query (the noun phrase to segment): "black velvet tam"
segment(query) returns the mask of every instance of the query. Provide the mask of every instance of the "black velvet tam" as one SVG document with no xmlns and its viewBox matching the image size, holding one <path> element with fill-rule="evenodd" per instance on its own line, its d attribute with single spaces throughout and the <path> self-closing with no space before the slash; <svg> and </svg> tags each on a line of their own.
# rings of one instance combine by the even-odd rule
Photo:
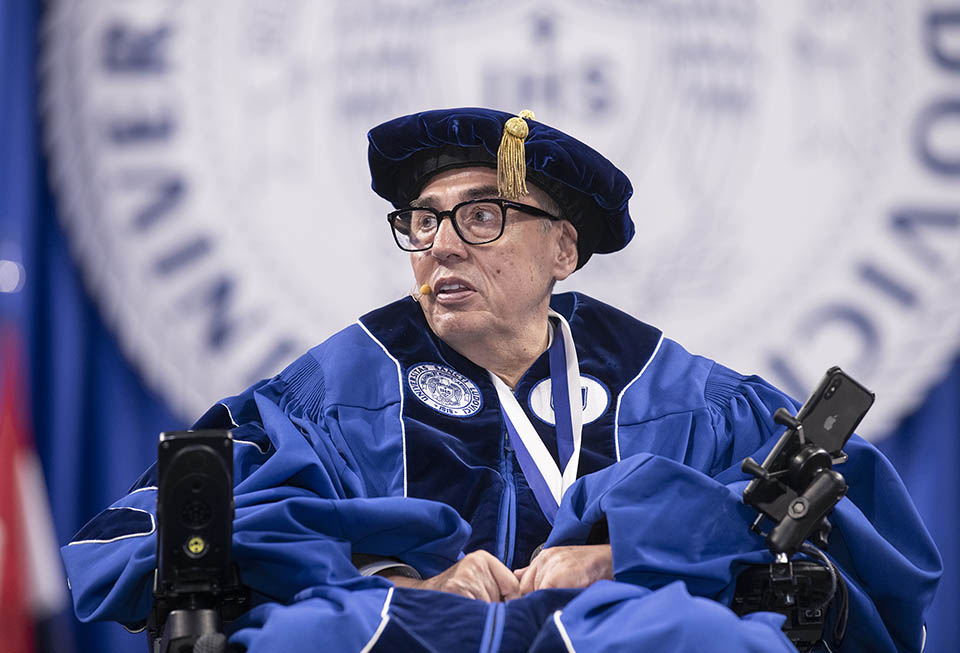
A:
<svg viewBox="0 0 960 653">
<path fill-rule="evenodd" d="M 370 130 L 368 156 L 373 191 L 399 208 L 409 205 L 432 175 L 452 168 L 476 166 L 496 167 L 496 157 L 505 123 L 513 114 L 482 108 L 457 108 L 422 112 L 393 119 Z M 525 140 L 527 179 L 547 192 L 560 205 L 562 217 L 569 220 L 578 230 L 579 268 L 594 253 L 607 253 L 622 250 L 634 235 L 634 226 L 628 211 L 628 201 L 633 191 L 628 177 L 601 154 L 573 137 L 535 120 L 527 120 L 530 132 Z"/>
</svg>

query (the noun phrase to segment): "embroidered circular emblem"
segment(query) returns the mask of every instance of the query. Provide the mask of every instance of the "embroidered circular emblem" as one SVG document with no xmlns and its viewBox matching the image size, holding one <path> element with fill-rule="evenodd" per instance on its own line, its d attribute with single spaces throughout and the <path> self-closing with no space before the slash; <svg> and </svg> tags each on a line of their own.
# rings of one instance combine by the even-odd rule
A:
<svg viewBox="0 0 960 653">
<path fill-rule="evenodd" d="M 606 387 L 598 380 L 591 376 L 581 375 L 581 395 L 583 410 L 583 425 L 588 424 L 596 420 L 607 411 L 610 401 L 610 394 Z M 550 378 L 545 378 L 535 384 L 530 393 L 528 402 L 531 410 L 540 420 L 550 425 L 555 425 L 555 416 L 552 395 L 552 383 Z"/>
<path fill-rule="evenodd" d="M 448 367 L 429 363 L 413 366 L 408 373 L 408 383 L 415 396 L 423 403 L 440 413 L 456 417 L 468 417 L 477 413 L 482 406 L 482 396 L 477 385 L 465 376 Z"/>
</svg>

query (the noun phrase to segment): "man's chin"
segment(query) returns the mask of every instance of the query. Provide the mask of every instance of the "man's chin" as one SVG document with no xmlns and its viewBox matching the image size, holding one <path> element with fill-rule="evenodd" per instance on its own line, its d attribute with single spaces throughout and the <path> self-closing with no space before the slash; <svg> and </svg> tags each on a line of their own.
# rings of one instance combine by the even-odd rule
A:
<svg viewBox="0 0 960 653">
<path fill-rule="evenodd" d="M 483 335 L 490 325 L 489 316 L 480 311 L 464 310 L 444 310 L 435 312 L 428 319 L 428 323 L 433 331 L 440 339 L 452 344 Z"/>
</svg>

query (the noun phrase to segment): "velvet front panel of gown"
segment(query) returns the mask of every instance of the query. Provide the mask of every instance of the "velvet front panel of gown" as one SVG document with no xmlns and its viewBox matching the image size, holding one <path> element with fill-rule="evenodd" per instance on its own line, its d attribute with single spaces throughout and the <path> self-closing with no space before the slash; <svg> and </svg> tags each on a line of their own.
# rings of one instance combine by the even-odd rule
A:
<svg viewBox="0 0 960 653">
<path fill-rule="evenodd" d="M 404 422 L 408 496 L 441 501 L 456 509 L 473 530 L 466 551 L 484 549 L 514 568 L 526 566 L 533 551 L 547 540 L 551 527 L 521 470 L 507 435 L 496 392 L 487 372 L 452 349 L 431 333 L 418 304 L 408 297 L 364 316 L 361 321 L 400 364 L 404 395 Z M 591 390 L 605 395 L 603 412 L 584 425 L 578 476 L 602 469 L 617 460 L 615 437 L 616 400 L 622 390 L 638 375 L 655 351 L 661 332 L 611 307 L 581 295 L 570 293 L 553 297 L 552 307 L 569 321 L 576 346 L 581 374 L 592 378 Z M 440 366 L 464 375 L 482 398 L 478 411 L 466 416 L 445 414 L 421 399 L 413 389 L 409 374 L 425 365 Z M 545 351 L 520 379 L 514 394 L 554 459 L 558 460 L 556 432 L 553 424 L 534 413 L 530 392 L 550 376 L 549 357 Z"/>
</svg>

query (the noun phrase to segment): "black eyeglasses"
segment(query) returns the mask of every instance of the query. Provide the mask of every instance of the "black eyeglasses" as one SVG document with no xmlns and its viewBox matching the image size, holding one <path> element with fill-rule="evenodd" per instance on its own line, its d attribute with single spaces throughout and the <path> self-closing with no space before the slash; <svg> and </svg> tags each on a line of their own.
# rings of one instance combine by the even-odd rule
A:
<svg viewBox="0 0 960 653">
<path fill-rule="evenodd" d="M 502 236 L 505 227 L 507 209 L 512 209 L 537 217 L 543 217 L 554 221 L 562 219 L 536 207 L 498 198 L 469 200 L 458 204 L 448 211 L 441 211 L 430 207 L 401 209 L 388 214 L 387 219 L 391 226 L 394 238 L 401 249 L 412 252 L 429 250 L 433 245 L 436 234 L 443 219 L 449 217 L 457 234 L 466 244 L 478 245 L 493 242 Z"/>
</svg>

